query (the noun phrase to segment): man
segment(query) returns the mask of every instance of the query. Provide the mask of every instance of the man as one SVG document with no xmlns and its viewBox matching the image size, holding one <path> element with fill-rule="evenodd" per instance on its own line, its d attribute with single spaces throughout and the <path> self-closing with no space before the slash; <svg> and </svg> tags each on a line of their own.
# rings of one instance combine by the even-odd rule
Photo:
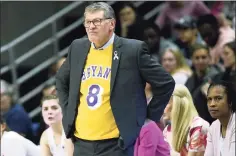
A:
<svg viewBox="0 0 237 156">
<path fill-rule="evenodd" d="M 147 116 L 151 120 L 157 121 L 159 120 L 165 107 L 169 100 L 174 88 L 174 81 L 170 75 L 155 61 L 150 57 L 146 43 L 137 40 L 121 38 L 114 34 L 115 22 L 115 16 L 112 7 L 103 2 L 98 2 L 87 6 L 84 13 L 85 19 L 84 25 L 89 39 L 85 38 L 76 40 L 71 44 L 67 59 L 59 70 L 56 76 L 56 87 L 63 113 L 63 125 L 67 138 L 73 138 L 74 144 L 74 156 L 87 156 L 91 155 L 98 156 L 133 156 L 134 143 Z M 154 95 L 147 109 L 145 93 L 144 91 L 146 82 L 150 83 Z"/>
<path fill-rule="evenodd" d="M 161 57 L 163 52 L 168 48 L 176 49 L 178 50 L 179 48 L 172 42 L 168 40 L 161 36 L 161 31 L 159 27 L 157 25 L 153 24 L 148 24 L 143 33 L 144 39 L 144 40 L 147 44 L 149 48 L 150 54 L 155 57 L 156 60 L 160 61 L 160 57 Z"/>
<path fill-rule="evenodd" d="M 202 39 L 199 33 L 198 32 L 196 25 L 196 23 L 195 19 L 190 16 L 185 16 L 176 21 L 174 25 L 174 29 L 176 30 L 178 36 L 176 41 L 175 42 L 181 49 L 185 58 L 189 60 L 190 58 L 191 60 L 191 51 L 190 49 L 192 45 L 197 44 L 203 44 L 204 46 L 205 42 Z"/>
</svg>

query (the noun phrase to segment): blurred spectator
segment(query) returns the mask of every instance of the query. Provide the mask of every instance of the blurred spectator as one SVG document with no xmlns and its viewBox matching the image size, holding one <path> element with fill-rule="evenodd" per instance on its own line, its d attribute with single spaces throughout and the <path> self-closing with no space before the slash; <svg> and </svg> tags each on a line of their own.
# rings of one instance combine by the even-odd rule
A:
<svg viewBox="0 0 237 156">
<path fill-rule="evenodd" d="M 1 156 L 40 156 L 40 148 L 41 147 L 37 146 L 29 140 L 28 140 L 17 133 L 13 131 L 9 131 L 8 128 L 8 126 L 3 118 L 3 117 L 0 118 L 1 130 L 1 137 L 0 135 L 1 143 Z"/>
<path fill-rule="evenodd" d="M 147 44 L 150 50 L 151 55 L 154 56 L 160 63 L 160 58 L 165 49 L 169 48 L 170 46 L 173 49 L 178 49 L 177 45 L 161 36 L 161 32 L 159 27 L 157 25 L 150 23 L 152 24 L 148 24 L 144 31 L 144 40 Z"/>
<path fill-rule="evenodd" d="M 138 14 L 135 7 L 134 6 L 131 2 L 122 2 L 122 5 L 118 13 L 119 19 L 119 25 L 116 26 L 116 32 L 119 36 L 127 38 L 142 40 L 143 38 L 143 32 L 146 27 L 146 25 L 148 21 L 144 21 Z"/>
<path fill-rule="evenodd" d="M 56 94 L 56 86 L 53 84 L 46 84 L 42 91 L 42 93 L 43 97 L 54 94 L 55 96 Z"/>
<path fill-rule="evenodd" d="M 210 81 L 211 77 L 219 73 L 220 71 L 215 66 L 209 65 L 210 59 L 209 51 L 208 47 L 199 44 L 195 44 L 192 48 L 192 59 L 194 70 L 193 74 L 192 75 L 187 81 L 185 85 L 189 90 L 193 98 L 194 104 L 200 116 L 201 117 L 210 123 L 212 123 L 212 121 L 214 121 L 211 117 L 208 111 L 206 103 L 207 103 L 206 95 L 203 94 L 201 90 L 203 85 L 207 82 Z"/>
<path fill-rule="evenodd" d="M 232 19 L 235 17 L 236 7 L 236 1 L 224 1 L 223 13 L 225 14 L 226 18 L 231 20 Z"/>
<path fill-rule="evenodd" d="M 234 17 L 232 21 L 232 28 L 235 32 L 236 30 L 236 17 Z"/>
<path fill-rule="evenodd" d="M 175 21 L 174 28 L 176 32 L 177 30 L 177 34 L 178 34 L 176 42 L 175 42 L 179 47 L 183 53 L 184 57 L 188 59 L 191 59 L 191 54 L 192 56 L 190 49 L 192 46 L 193 45 L 198 43 L 199 44 L 203 44 L 204 46 L 205 42 L 202 39 L 199 33 L 198 32 L 195 19 L 190 16 L 184 16 L 176 22 Z M 191 65 L 191 62 L 189 62 L 189 65 Z"/>
<path fill-rule="evenodd" d="M 170 156 L 170 150 L 169 145 L 164 139 L 163 133 L 162 132 L 159 127 L 158 127 L 154 121 L 147 119 L 146 120 L 144 124 L 136 141 L 134 149 L 134 156 Z"/>
<path fill-rule="evenodd" d="M 235 83 L 236 79 L 236 40 L 235 40 L 231 42 L 230 42 L 226 44 L 225 44 L 224 48 L 224 52 L 223 53 L 222 58 L 224 62 L 225 72 L 223 76 L 223 80 L 233 82 L 231 83 Z"/>
<path fill-rule="evenodd" d="M 225 72 L 219 73 L 221 74 L 216 75 L 212 78 L 214 81 L 221 80 L 227 81 L 232 83 L 235 87 L 236 83 L 236 42 L 234 39 L 234 41 L 227 43 L 224 47 L 224 51 L 222 55 L 222 58 L 224 62 Z"/>
<path fill-rule="evenodd" d="M 235 14 L 235 8 L 236 4 L 235 3 L 237 2 L 233 1 L 216 1 L 211 7 L 211 12 L 218 20 L 218 22 L 220 26 L 224 26 L 231 25 L 231 20 L 234 18 Z"/>
<path fill-rule="evenodd" d="M 175 51 L 169 48 L 163 53 L 161 60 L 161 63 L 163 67 L 164 67 L 166 71 L 170 73 L 174 79 L 177 85 L 178 84 L 185 84 L 188 78 L 191 76 L 192 72 L 189 66 L 186 64 L 185 59 L 180 51 Z"/>
<path fill-rule="evenodd" d="M 16 132 L 20 134 L 28 139 L 32 140 L 33 139 L 32 124 L 31 120 L 28 115 L 24 108 L 19 104 L 16 104 L 12 96 L 13 96 L 13 91 L 11 85 L 6 82 L 7 81 L 1 80 L 1 114 L 6 122 L 8 126 L 11 130 Z"/>
<path fill-rule="evenodd" d="M 66 138 L 62 123 L 62 120 L 63 116 L 61 106 L 60 108 L 58 97 L 54 95 L 50 95 L 43 98 L 41 103 L 42 109 L 42 115 L 45 123 L 49 126 L 43 133 L 40 140 L 41 154 L 45 156 L 53 155 L 54 156 L 67 156 L 65 155 L 71 156 L 73 155 L 73 151 L 74 149 L 71 140 Z"/>
<path fill-rule="evenodd" d="M 220 82 L 215 82 L 211 84 L 208 90 L 207 97 L 208 101 L 207 103 L 210 114 L 214 118 L 218 120 L 214 121 L 209 130 L 207 140 L 207 145 L 205 153 L 205 156 L 234 156 L 236 152 L 236 143 L 235 139 L 236 131 L 236 119 L 235 115 L 236 109 L 236 91 L 232 89 L 233 85 L 227 82 L 219 81 Z"/>
<path fill-rule="evenodd" d="M 197 155 L 203 155 L 206 147 L 206 139 L 209 126 L 209 123 L 200 117 L 199 117 L 198 113 L 195 108 L 193 103 L 191 94 L 185 86 L 180 84 L 176 85 L 173 94 L 168 104 L 165 109 L 164 114 L 164 120 L 171 120 L 171 125 L 166 126 L 163 132 L 165 137 L 170 145 L 172 150 L 171 155 L 174 153 L 179 152 L 181 156 L 187 156 L 194 152 Z"/>
<path fill-rule="evenodd" d="M 160 14 L 155 21 L 156 24 L 162 29 L 166 27 L 168 27 L 172 28 L 174 23 L 184 16 L 186 15 L 191 16 L 195 18 L 201 15 L 207 14 L 211 12 L 210 11 L 203 2 L 199 1 L 167 1 L 169 2 L 165 2 L 164 7 L 161 11 Z"/>
<path fill-rule="evenodd" d="M 59 59 L 56 63 L 52 65 L 49 71 L 49 77 L 54 76 L 58 70 L 64 62 L 66 59 L 66 57 L 63 57 Z"/>
<path fill-rule="evenodd" d="M 208 15 L 206 15 L 200 16 L 197 22 L 197 25 L 200 33 L 202 37 L 206 43 L 210 48 L 211 62 L 211 64 L 215 64 L 219 63 L 220 59 L 220 57 L 222 54 L 224 45 L 229 42 L 234 40 L 235 38 L 235 33 L 231 27 L 229 26 L 219 27 L 218 21 L 217 21 L 216 17 L 210 14 Z"/>
<path fill-rule="evenodd" d="M 45 96 L 46 97 L 50 95 L 56 95 L 56 89 L 54 84 L 49 83 L 47 84 L 46 84 L 42 91 L 42 100 Z M 37 133 L 37 140 L 38 138 L 37 142 L 41 141 L 40 140 L 40 138 L 42 134 L 48 127 L 48 125 L 46 125 L 44 121 L 42 115 L 40 118 L 40 127 Z"/>
<path fill-rule="evenodd" d="M 62 65 L 66 59 L 66 57 L 63 57 L 57 61 L 56 66 L 56 70 L 57 72 Z"/>
</svg>

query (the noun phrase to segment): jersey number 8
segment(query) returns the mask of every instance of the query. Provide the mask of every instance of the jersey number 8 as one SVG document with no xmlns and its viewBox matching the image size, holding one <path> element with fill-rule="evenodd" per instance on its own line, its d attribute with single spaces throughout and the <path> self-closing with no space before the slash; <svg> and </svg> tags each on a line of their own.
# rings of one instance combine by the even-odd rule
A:
<svg viewBox="0 0 237 156">
<path fill-rule="evenodd" d="M 89 107 L 89 108 L 94 109 L 98 108 L 101 105 L 102 101 L 102 96 L 101 96 L 103 92 L 103 88 L 98 85 L 92 85 L 89 87 L 89 91 L 87 97 L 87 103 Z"/>
</svg>

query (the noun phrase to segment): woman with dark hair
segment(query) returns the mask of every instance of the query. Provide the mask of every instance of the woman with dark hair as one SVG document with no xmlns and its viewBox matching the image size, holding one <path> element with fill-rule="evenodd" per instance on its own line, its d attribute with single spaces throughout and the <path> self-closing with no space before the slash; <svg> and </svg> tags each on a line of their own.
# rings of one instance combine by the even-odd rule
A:
<svg viewBox="0 0 237 156">
<path fill-rule="evenodd" d="M 55 84 L 51 83 L 47 83 L 44 87 L 42 91 L 42 99 L 47 96 L 52 95 L 56 95 L 56 91 Z M 37 140 L 38 138 L 37 142 L 41 141 L 40 140 L 40 138 L 42 134 L 48 127 L 47 123 L 46 125 L 45 123 L 42 116 L 40 118 L 39 128 L 37 132 Z"/>
<path fill-rule="evenodd" d="M 211 84 L 208 89 L 207 94 L 207 103 L 210 114 L 213 118 L 217 119 L 217 120 L 213 122 L 209 130 L 207 140 L 207 148 L 206 146 L 205 156 L 234 156 L 235 154 L 235 122 L 236 100 L 236 92 L 234 88 L 233 89 L 233 84 L 223 81 L 218 81 L 216 82 Z"/>
<path fill-rule="evenodd" d="M 229 82 L 235 83 L 236 79 L 236 42 L 235 40 L 231 42 L 230 42 L 226 44 L 225 44 L 224 48 L 224 52 L 223 53 L 222 58 L 224 62 L 224 66 L 226 69 L 226 70 L 223 75 L 222 79 L 226 81 L 231 81 Z"/>
<path fill-rule="evenodd" d="M 5 121 L 2 116 L 0 119 L 1 129 L 1 156 L 40 156 L 40 148 L 41 147 L 37 146 L 29 140 L 25 138 L 19 134 L 13 131 L 7 131 L 7 126 Z"/>
<path fill-rule="evenodd" d="M 146 27 L 147 21 L 144 21 L 138 14 L 135 7 L 134 7 L 133 3 L 129 2 L 121 2 L 122 4 L 118 12 L 118 16 L 119 22 L 117 27 L 116 25 L 116 33 L 120 35 L 119 36 L 127 38 L 142 40 L 143 38 L 143 32 Z"/>
<path fill-rule="evenodd" d="M 236 42 L 234 39 L 234 41 L 226 43 L 224 46 L 224 50 L 222 56 L 223 62 L 225 69 L 225 71 L 218 74 L 212 77 L 212 81 L 218 81 L 222 80 L 224 81 L 231 82 L 235 87 L 236 85 Z"/>
<path fill-rule="evenodd" d="M 73 155 L 73 145 L 71 141 L 71 139 L 67 139 L 65 135 L 62 123 L 62 118 L 63 118 L 62 114 L 62 110 L 60 106 L 58 101 L 58 97 L 55 95 L 48 95 L 43 98 L 41 103 L 42 107 L 42 115 L 45 122 L 49 127 L 44 131 L 41 137 L 40 142 L 41 152 L 41 156 L 62 156 L 69 155 L 69 156 Z"/>
<path fill-rule="evenodd" d="M 212 75 L 210 78 L 210 82 L 207 82 L 201 86 L 202 94 L 207 95 L 207 91 L 211 81 L 212 82 L 225 81 L 230 82 L 234 85 L 232 86 L 236 86 L 236 64 L 235 66 L 236 60 L 236 48 L 235 41 L 231 41 L 233 42 L 229 42 L 224 45 L 224 52 L 223 50 L 222 58 L 224 62 L 225 71 L 218 74 Z"/>
</svg>

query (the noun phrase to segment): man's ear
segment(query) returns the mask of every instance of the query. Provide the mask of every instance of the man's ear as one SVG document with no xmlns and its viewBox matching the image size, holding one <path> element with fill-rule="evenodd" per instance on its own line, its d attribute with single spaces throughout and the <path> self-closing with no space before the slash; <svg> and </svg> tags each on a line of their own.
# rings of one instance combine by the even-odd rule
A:
<svg viewBox="0 0 237 156">
<path fill-rule="evenodd" d="M 110 23 L 110 30 L 114 30 L 115 28 L 116 22 L 113 18 Z"/>
</svg>

